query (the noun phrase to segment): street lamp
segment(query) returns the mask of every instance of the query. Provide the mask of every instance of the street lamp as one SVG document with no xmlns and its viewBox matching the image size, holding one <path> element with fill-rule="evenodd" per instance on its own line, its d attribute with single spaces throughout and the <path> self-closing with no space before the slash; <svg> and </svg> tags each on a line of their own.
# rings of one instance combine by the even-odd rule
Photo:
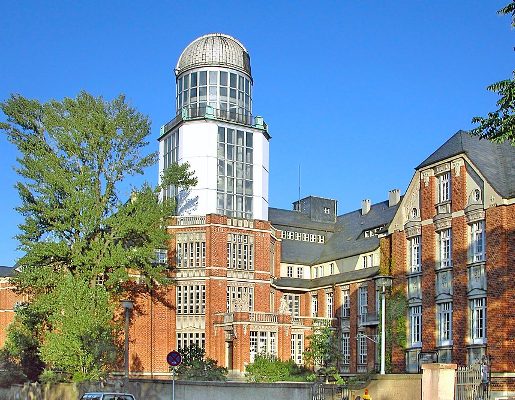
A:
<svg viewBox="0 0 515 400">
<path fill-rule="evenodd" d="M 132 310 L 134 305 L 133 301 L 127 299 L 125 300 L 121 300 L 121 304 L 125 311 L 125 336 L 124 359 L 124 376 L 127 384 L 128 383 L 129 373 L 129 326 L 130 310 Z"/>
<path fill-rule="evenodd" d="M 385 337 L 385 307 L 386 289 L 392 286 L 393 277 L 388 275 L 380 275 L 375 278 L 376 280 L 376 287 L 381 288 L 381 296 L 382 294 L 381 303 L 381 365 L 380 374 L 383 375 L 385 374 L 385 360 L 386 356 L 385 352 L 386 348 Z"/>
</svg>

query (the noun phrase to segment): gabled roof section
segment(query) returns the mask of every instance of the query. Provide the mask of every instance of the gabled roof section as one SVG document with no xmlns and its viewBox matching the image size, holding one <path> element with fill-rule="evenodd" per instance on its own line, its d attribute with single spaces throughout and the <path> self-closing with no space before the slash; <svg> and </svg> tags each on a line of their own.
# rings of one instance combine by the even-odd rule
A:
<svg viewBox="0 0 515 400">
<path fill-rule="evenodd" d="M 15 272 L 15 268 L 3 266 L 0 266 L 0 277 L 9 277 L 13 276 Z"/>
<path fill-rule="evenodd" d="M 511 146 L 508 140 L 502 144 L 497 144 L 485 139 L 480 139 L 476 136 L 471 135 L 465 131 L 461 130 L 456 133 L 440 147 L 420 164 L 415 170 L 419 170 L 431 165 L 461 154 L 466 154 L 469 158 L 479 170 L 488 182 L 503 198 L 515 198 L 515 146 Z"/>
</svg>

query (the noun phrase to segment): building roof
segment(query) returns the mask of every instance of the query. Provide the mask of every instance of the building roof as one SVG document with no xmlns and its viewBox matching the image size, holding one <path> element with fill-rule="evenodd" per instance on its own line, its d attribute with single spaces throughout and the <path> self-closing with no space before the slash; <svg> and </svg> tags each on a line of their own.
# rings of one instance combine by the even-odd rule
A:
<svg viewBox="0 0 515 400">
<path fill-rule="evenodd" d="M 213 33 L 202 36 L 196 39 L 185 48 L 178 60 L 175 71 L 177 76 L 190 69 L 209 66 L 226 67 L 232 68 L 248 74 L 251 78 L 250 56 L 243 44 L 236 39 L 228 35 L 220 33 Z"/>
<path fill-rule="evenodd" d="M 332 286 L 338 284 L 343 284 L 351 282 L 370 278 L 376 276 L 379 272 L 379 267 L 373 267 L 371 268 L 365 268 L 341 273 L 313 279 L 289 278 L 280 278 L 273 281 L 273 285 L 278 288 L 288 289 L 307 290 Z"/>
<path fill-rule="evenodd" d="M 13 276 L 15 272 L 15 268 L 4 266 L 0 266 L 0 277 L 9 277 Z"/>
<path fill-rule="evenodd" d="M 456 133 L 433 153 L 420 164 L 416 169 L 419 170 L 436 163 L 461 154 L 466 154 L 469 158 L 480 171 L 491 186 L 504 198 L 511 198 L 515 197 L 515 146 L 513 146 L 507 141 L 502 144 L 498 144 L 484 139 L 480 139 L 476 136 L 471 135 L 465 131 L 461 130 Z"/>
<path fill-rule="evenodd" d="M 364 232 L 371 229 L 384 226 L 384 231 L 386 231 L 399 205 L 389 207 L 388 200 L 371 206 L 370 210 L 366 215 L 361 215 L 361 209 L 350 212 L 337 217 L 335 223 L 324 223 L 312 221 L 307 214 L 297 211 L 282 210 L 273 208 L 269 208 L 269 219 L 274 227 L 281 230 L 290 230 L 303 233 L 325 234 L 325 243 L 319 243 L 297 240 L 282 239 L 281 261 L 287 263 L 313 265 L 349 257 L 376 250 L 380 244 L 378 236 L 365 237 Z"/>
</svg>

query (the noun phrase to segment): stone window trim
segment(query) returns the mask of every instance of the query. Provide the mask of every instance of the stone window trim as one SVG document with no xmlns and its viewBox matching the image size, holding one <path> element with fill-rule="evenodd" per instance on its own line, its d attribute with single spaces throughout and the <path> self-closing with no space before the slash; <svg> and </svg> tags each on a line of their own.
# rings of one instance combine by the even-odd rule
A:
<svg viewBox="0 0 515 400">
<path fill-rule="evenodd" d="M 409 239 L 416 236 L 420 236 L 421 234 L 421 223 L 419 222 L 411 221 L 406 224 L 404 228 L 405 234 L 407 239 Z"/>
<path fill-rule="evenodd" d="M 467 223 L 467 224 L 471 224 L 478 221 L 485 220 L 485 211 L 481 205 L 477 205 L 475 206 L 470 206 L 465 209 L 465 215 Z"/>
</svg>

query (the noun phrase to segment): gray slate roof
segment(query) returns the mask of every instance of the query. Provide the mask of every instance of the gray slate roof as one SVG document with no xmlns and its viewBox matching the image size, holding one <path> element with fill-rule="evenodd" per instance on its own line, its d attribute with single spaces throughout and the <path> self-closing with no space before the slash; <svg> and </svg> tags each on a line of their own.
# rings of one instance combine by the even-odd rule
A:
<svg viewBox="0 0 515 400">
<path fill-rule="evenodd" d="M 388 207 L 388 200 L 372 205 L 367 215 L 361 215 L 361 209 L 338 216 L 335 223 L 322 223 L 312 221 L 309 216 L 297 211 L 291 211 L 272 208 L 269 209 L 269 220 L 276 229 L 319 234 L 325 234 L 325 243 L 321 244 L 303 241 L 283 239 L 282 243 L 281 260 L 286 263 L 312 265 L 344 258 L 372 251 L 378 248 L 380 240 L 376 237 L 364 238 L 363 231 L 383 225 L 387 228 L 394 216 L 399 205 Z"/>
<path fill-rule="evenodd" d="M 1 266 L 0 267 L 0 277 L 10 277 L 14 275 L 15 271 L 15 269 L 11 267 Z"/>
<path fill-rule="evenodd" d="M 467 155 L 474 164 L 481 172 L 490 185 L 504 198 L 511 198 L 515 197 L 515 146 L 511 146 L 508 140 L 502 144 L 497 144 L 485 139 L 481 140 L 476 136 L 472 136 L 466 131 L 460 130 L 420 164 L 416 169 L 418 170 L 449 158 L 463 153 Z"/>
<path fill-rule="evenodd" d="M 294 288 L 300 291 L 306 291 L 318 288 L 329 287 L 338 284 L 343 284 L 359 280 L 366 279 L 376 276 L 379 272 L 379 267 L 374 267 L 372 268 L 368 268 L 356 270 L 328 276 L 314 279 L 281 278 L 274 280 L 273 285 L 278 288 Z"/>
</svg>

